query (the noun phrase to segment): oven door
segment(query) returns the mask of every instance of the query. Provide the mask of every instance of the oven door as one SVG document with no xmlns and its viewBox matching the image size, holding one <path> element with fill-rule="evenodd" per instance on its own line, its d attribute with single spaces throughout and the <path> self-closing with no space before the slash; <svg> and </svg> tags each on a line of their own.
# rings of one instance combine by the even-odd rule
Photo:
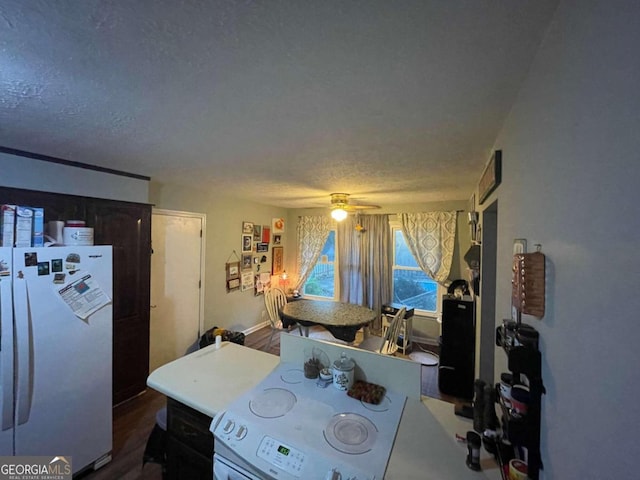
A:
<svg viewBox="0 0 640 480">
<path fill-rule="evenodd" d="M 261 480 L 261 478 L 256 476 L 225 458 L 217 454 L 214 454 L 213 471 L 213 476 L 215 480 Z"/>
</svg>

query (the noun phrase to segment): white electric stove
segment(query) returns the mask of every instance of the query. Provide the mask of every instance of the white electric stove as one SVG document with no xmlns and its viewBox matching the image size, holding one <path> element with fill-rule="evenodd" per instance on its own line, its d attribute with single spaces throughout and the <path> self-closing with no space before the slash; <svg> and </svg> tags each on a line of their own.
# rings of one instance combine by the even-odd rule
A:
<svg viewBox="0 0 640 480">
<path fill-rule="evenodd" d="M 305 379 L 301 366 L 288 363 L 281 363 L 254 388 L 237 399 L 224 411 L 215 416 L 210 428 L 215 437 L 214 479 L 234 478 L 299 480 L 379 480 L 383 479 L 405 403 L 406 396 L 388 390 L 380 404 L 374 405 L 354 399 L 330 384 L 323 389 L 315 379 Z"/>
</svg>

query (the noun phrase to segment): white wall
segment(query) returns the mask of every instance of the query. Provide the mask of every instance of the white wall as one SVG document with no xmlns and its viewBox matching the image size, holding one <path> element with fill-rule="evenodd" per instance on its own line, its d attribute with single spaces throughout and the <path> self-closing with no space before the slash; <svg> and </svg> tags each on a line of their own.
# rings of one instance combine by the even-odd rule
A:
<svg viewBox="0 0 640 480">
<path fill-rule="evenodd" d="M 142 203 L 148 203 L 149 182 L 141 179 L 43 161 L 0 152 L 0 186 L 51 192 Z"/>
<path fill-rule="evenodd" d="M 526 237 L 530 246 L 538 242 L 547 256 L 546 313 L 543 319 L 524 318 L 540 331 L 543 360 L 543 379 L 548 393 L 543 399 L 542 441 L 543 479 L 590 479 L 631 478 L 636 476 L 640 444 L 636 430 L 640 422 L 640 349 L 639 298 L 640 258 L 637 251 L 640 238 L 640 54 L 640 5 L 639 1 L 567 1 L 560 5 L 525 85 L 494 147 L 503 150 L 503 182 L 488 203 L 499 200 L 496 321 L 509 317 L 512 239 Z M 505 367 L 505 355 L 496 351 L 496 377 Z"/>
<path fill-rule="evenodd" d="M 262 225 L 271 225 L 272 218 L 281 217 L 288 218 L 286 209 L 221 197 L 214 191 L 204 191 L 159 184 L 151 182 L 150 199 L 157 208 L 202 213 L 207 214 L 204 325 L 205 330 L 215 326 L 235 331 L 244 331 L 261 323 L 261 313 L 264 309 L 264 296 L 254 296 L 253 290 L 243 292 L 239 290 L 227 293 L 225 265 L 228 261 L 235 261 L 234 250 L 240 258 L 242 254 L 241 249 L 242 221 L 246 221 Z M 271 242 L 267 255 L 267 262 L 260 264 L 261 271 L 271 271 L 271 250 L 273 245 Z M 285 257 L 292 246 L 285 234 L 283 242 Z M 288 233 L 292 225 L 288 221 L 284 232 Z"/>
</svg>

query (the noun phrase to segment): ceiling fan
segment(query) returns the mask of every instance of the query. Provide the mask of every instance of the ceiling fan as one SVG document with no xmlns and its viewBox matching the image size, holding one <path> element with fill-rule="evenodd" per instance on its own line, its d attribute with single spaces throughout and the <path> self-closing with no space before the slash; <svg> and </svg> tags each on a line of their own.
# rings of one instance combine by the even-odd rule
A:
<svg viewBox="0 0 640 480">
<path fill-rule="evenodd" d="M 343 193 L 333 193 L 330 195 L 331 199 L 331 216 L 337 221 L 341 221 L 345 219 L 349 212 L 354 212 L 369 209 L 377 209 L 381 207 L 374 205 L 355 205 L 349 204 L 348 200 L 349 194 Z"/>
</svg>

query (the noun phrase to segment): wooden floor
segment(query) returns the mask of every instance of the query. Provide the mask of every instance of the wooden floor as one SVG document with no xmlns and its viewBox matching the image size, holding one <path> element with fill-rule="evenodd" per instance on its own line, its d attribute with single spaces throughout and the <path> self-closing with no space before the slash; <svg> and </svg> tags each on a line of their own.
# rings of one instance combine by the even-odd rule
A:
<svg viewBox="0 0 640 480">
<path fill-rule="evenodd" d="M 113 413 L 113 456 L 112 461 L 97 471 L 88 471 L 76 477 L 85 480 L 132 480 L 136 479 L 153 480 L 162 480 L 162 471 L 160 465 L 153 463 L 146 463 L 143 467 L 143 455 L 148 438 L 155 424 L 155 418 L 156 412 L 165 406 L 165 396 L 151 389 L 149 389 L 141 395 L 114 408 Z M 437 366 L 422 366 L 422 394 L 451 402 L 456 399 L 443 396 L 439 393 L 437 385 Z M 245 346 L 262 350 L 266 348 L 270 335 L 270 329 L 266 327 L 246 336 L 245 341 Z M 280 354 L 279 336 L 275 335 L 268 352 L 276 355 Z M 328 333 L 319 326 L 317 330 L 311 329 L 310 337 L 320 338 Z M 437 347 L 422 345 L 413 348 L 423 348 L 437 352 Z"/>
<path fill-rule="evenodd" d="M 143 455 L 147 440 L 155 423 L 156 412 L 164 407 L 166 403 L 165 396 L 149 388 L 146 392 L 114 408 L 113 413 L 113 440 L 112 461 L 97 471 L 91 471 L 78 475 L 78 478 L 94 480 L 131 480 L 135 479 L 156 480 L 161 480 L 162 474 L 160 464 L 148 463 L 143 467 Z"/>
</svg>

